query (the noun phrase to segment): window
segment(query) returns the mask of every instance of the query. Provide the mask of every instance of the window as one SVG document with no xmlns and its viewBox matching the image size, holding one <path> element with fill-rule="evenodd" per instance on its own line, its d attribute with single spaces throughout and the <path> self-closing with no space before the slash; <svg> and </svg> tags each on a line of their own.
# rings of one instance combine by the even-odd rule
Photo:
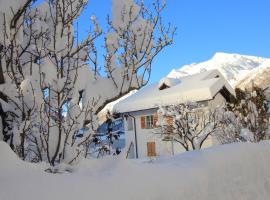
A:
<svg viewBox="0 0 270 200">
<path fill-rule="evenodd" d="M 133 130 L 133 119 L 130 117 L 128 117 L 126 121 L 127 121 L 127 130 L 129 131 Z"/>
<path fill-rule="evenodd" d="M 149 129 L 153 127 L 153 117 L 151 114 L 150 116 L 146 116 L 146 121 L 145 119 L 146 124 L 145 125 L 147 129 Z"/>
<path fill-rule="evenodd" d="M 141 128 L 144 129 L 151 129 L 156 127 L 157 119 L 157 114 L 155 114 L 153 115 L 142 116 L 141 119 Z"/>
</svg>

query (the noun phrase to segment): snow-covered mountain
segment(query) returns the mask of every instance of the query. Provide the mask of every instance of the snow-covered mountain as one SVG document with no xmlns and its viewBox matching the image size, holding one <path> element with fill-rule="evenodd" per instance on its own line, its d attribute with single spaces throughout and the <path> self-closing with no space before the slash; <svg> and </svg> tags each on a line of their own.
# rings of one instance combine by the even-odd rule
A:
<svg viewBox="0 0 270 200">
<path fill-rule="evenodd" d="M 242 87 L 240 88 L 249 87 L 253 82 L 257 85 L 263 88 L 270 85 L 270 59 L 266 58 L 251 56 L 242 55 L 236 54 L 220 53 L 216 53 L 210 60 L 203 62 L 199 63 L 195 63 L 181 67 L 180 69 L 174 69 L 169 73 L 168 77 L 177 78 L 185 76 L 190 75 L 204 71 L 215 69 L 218 69 L 229 82 L 233 87 Z"/>
</svg>

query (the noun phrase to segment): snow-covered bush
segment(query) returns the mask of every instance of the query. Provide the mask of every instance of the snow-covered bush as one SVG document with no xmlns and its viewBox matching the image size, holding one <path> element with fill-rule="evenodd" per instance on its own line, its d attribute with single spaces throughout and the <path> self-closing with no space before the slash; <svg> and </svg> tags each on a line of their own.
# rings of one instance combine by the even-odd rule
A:
<svg viewBox="0 0 270 200">
<path fill-rule="evenodd" d="M 157 0 L 153 1 L 153 8 L 147 10 L 143 3 L 137 4 L 130 0 L 113 0 L 113 7 L 112 20 L 108 19 L 109 32 L 103 34 L 95 18 L 91 16 L 92 30 L 84 40 L 80 41 L 73 27 L 74 20 L 78 17 L 86 4 L 87 0 L 44 0 L 35 5 L 33 0 L 10 0 L 6 2 L 0 1 L 0 56 L 1 60 L 0 71 L 0 103 L 3 110 L 0 114 L 6 123 L 3 129 L 4 139 L 22 159 L 33 161 L 46 161 L 53 165 L 59 162 L 73 163 L 88 150 L 84 148 L 93 140 L 97 126 L 97 114 L 109 103 L 119 98 L 134 89 L 138 89 L 147 84 L 150 74 L 152 61 L 164 47 L 172 44 L 174 29 L 165 27 L 161 21 L 161 13 L 165 6 Z M 106 52 L 104 56 L 105 70 L 107 74 L 102 76 L 98 71 L 100 67 L 97 62 L 97 56 L 98 52 L 94 45 L 95 39 L 100 36 L 104 36 Z M 75 137 L 83 129 L 83 137 Z"/>
<path fill-rule="evenodd" d="M 235 112 L 230 111 L 226 105 L 222 106 L 220 106 L 216 108 L 216 115 L 215 117 L 218 124 L 218 126 L 214 133 L 213 132 L 213 137 L 217 139 L 217 141 L 221 144 L 225 144 L 237 142 L 241 141 L 245 141 L 244 137 L 242 137 L 242 125 L 239 119 L 234 113 Z"/>
<path fill-rule="evenodd" d="M 215 132 L 215 136 L 221 144 L 235 142 L 239 141 L 246 142 L 258 142 L 261 140 L 268 139 L 267 130 L 269 122 L 269 116 L 267 112 L 267 103 L 264 95 L 262 90 L 257 87 L 253 87 L 251 91 L 244 91 L 240 89 L 236 88 L 236 98 L 233 103 L 232 103 L 218 109 L 222 109 L 219 116 L 219 121 L 222 128 Z"/>
<path fill-rule="evenodd" d="M 267 138 L 268 137 L 266 133 L 268 127 L 269 121 L 269 115 L 267 112 L 267 101 L 262 89 L 253 85 L 251 91 L 244 91 L 240 89 L 236 88 L 236 101 L 232 104 L 228 105 L 228 107 L 236 116 L 238 120 L 241 124 L 242 128 L 250 131 L 242 131 L 242 133 L 245 133 L 249 132 L 253 134 L 253 137 L 247 136 L 246 141 L 258 142 Z M 244 134 L 243 137 L 248 135 Z"/>
</svg>

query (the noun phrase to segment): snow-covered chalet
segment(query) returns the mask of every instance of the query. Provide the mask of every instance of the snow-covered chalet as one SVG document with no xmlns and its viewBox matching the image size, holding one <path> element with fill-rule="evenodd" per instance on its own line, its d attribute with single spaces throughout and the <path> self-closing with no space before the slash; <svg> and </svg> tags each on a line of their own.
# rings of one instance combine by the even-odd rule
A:
<svg viewBox="0 0 270 200">
<path fill-rule="evenodd" d="M 156 134 L 154 131 L 158 118 L 157 111 L 159 105 L 170 105 L 183 103 L 189 101 L 195 101 L 209 107 L 214 107 L 230 101 L 235 95 L 235 91 L 229 84 L 218 70 L 210 70 L 198 74 L 182 77 L 178 79 L 170 78 L 164 78 L 158 83 L 150 85 L 142 89 L 118 103 L 114 107 L 114 111 L 121 113 L 124 117 L 124 123 L 126 139 L 126 151 L 128 154 L 129 158 L 141 158 L 149 156 L 169 155 L 173 153 L 179 153 L 183 151 L 182 147 L 178 143 L 174 145 L 172 141 L 164 141 L 160 134 Z M 210 137 L 205 143 L 204 147 L 210 146 L 214 143 Z"/>
</svg>

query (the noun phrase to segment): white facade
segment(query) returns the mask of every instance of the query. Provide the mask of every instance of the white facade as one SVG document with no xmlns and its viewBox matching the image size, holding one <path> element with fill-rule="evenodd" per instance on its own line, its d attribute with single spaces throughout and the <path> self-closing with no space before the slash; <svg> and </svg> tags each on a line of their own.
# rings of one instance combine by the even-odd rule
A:
<svg viewBox="0 0 270 200">
<path fill-rule="evenodd" d="M 163 137 L 159 134 L 154 132 L 154 129 L 143 129 L 141 126 L 141 117 L 143 116 L 147 116 L 152 115 L 156 113 L 157 109 L 152 109 L 150 110 L 139 111 L 135 112 L 129 114 L 132 116 L 127 117 L 124 121 L 125 130 L 126 144 L 126 151 L 124 152 L 127 152 L 130 145 L 132 143 L 134 144 L 134 148 L 131 150 L 135 152 L 128 152 L 133 156 L 129 156 L 129 158 L 136 158 L 136 149 L 137 147 L 138 158 L 148 157 L 147 156 L 147 143 L 150 142 L 155 142 L 157 156 L 162 155 L 171 155 L 172 153 L 172 142 L 168 141 L 169 142 L 162 141 Z M 174 144 L 174 149 L 175 153 L 180 152 L 184 150 L 178 144 Z M 135 120 L 136 126 L 136 135 L 135 132 L 135 128 L 133 125 L 132 129 L 129 125 L 129 121 L 130 122 L 134 123 Z M 135 139 L 135 134 L 137 137 L 137 139 Z"/>
</svg>

